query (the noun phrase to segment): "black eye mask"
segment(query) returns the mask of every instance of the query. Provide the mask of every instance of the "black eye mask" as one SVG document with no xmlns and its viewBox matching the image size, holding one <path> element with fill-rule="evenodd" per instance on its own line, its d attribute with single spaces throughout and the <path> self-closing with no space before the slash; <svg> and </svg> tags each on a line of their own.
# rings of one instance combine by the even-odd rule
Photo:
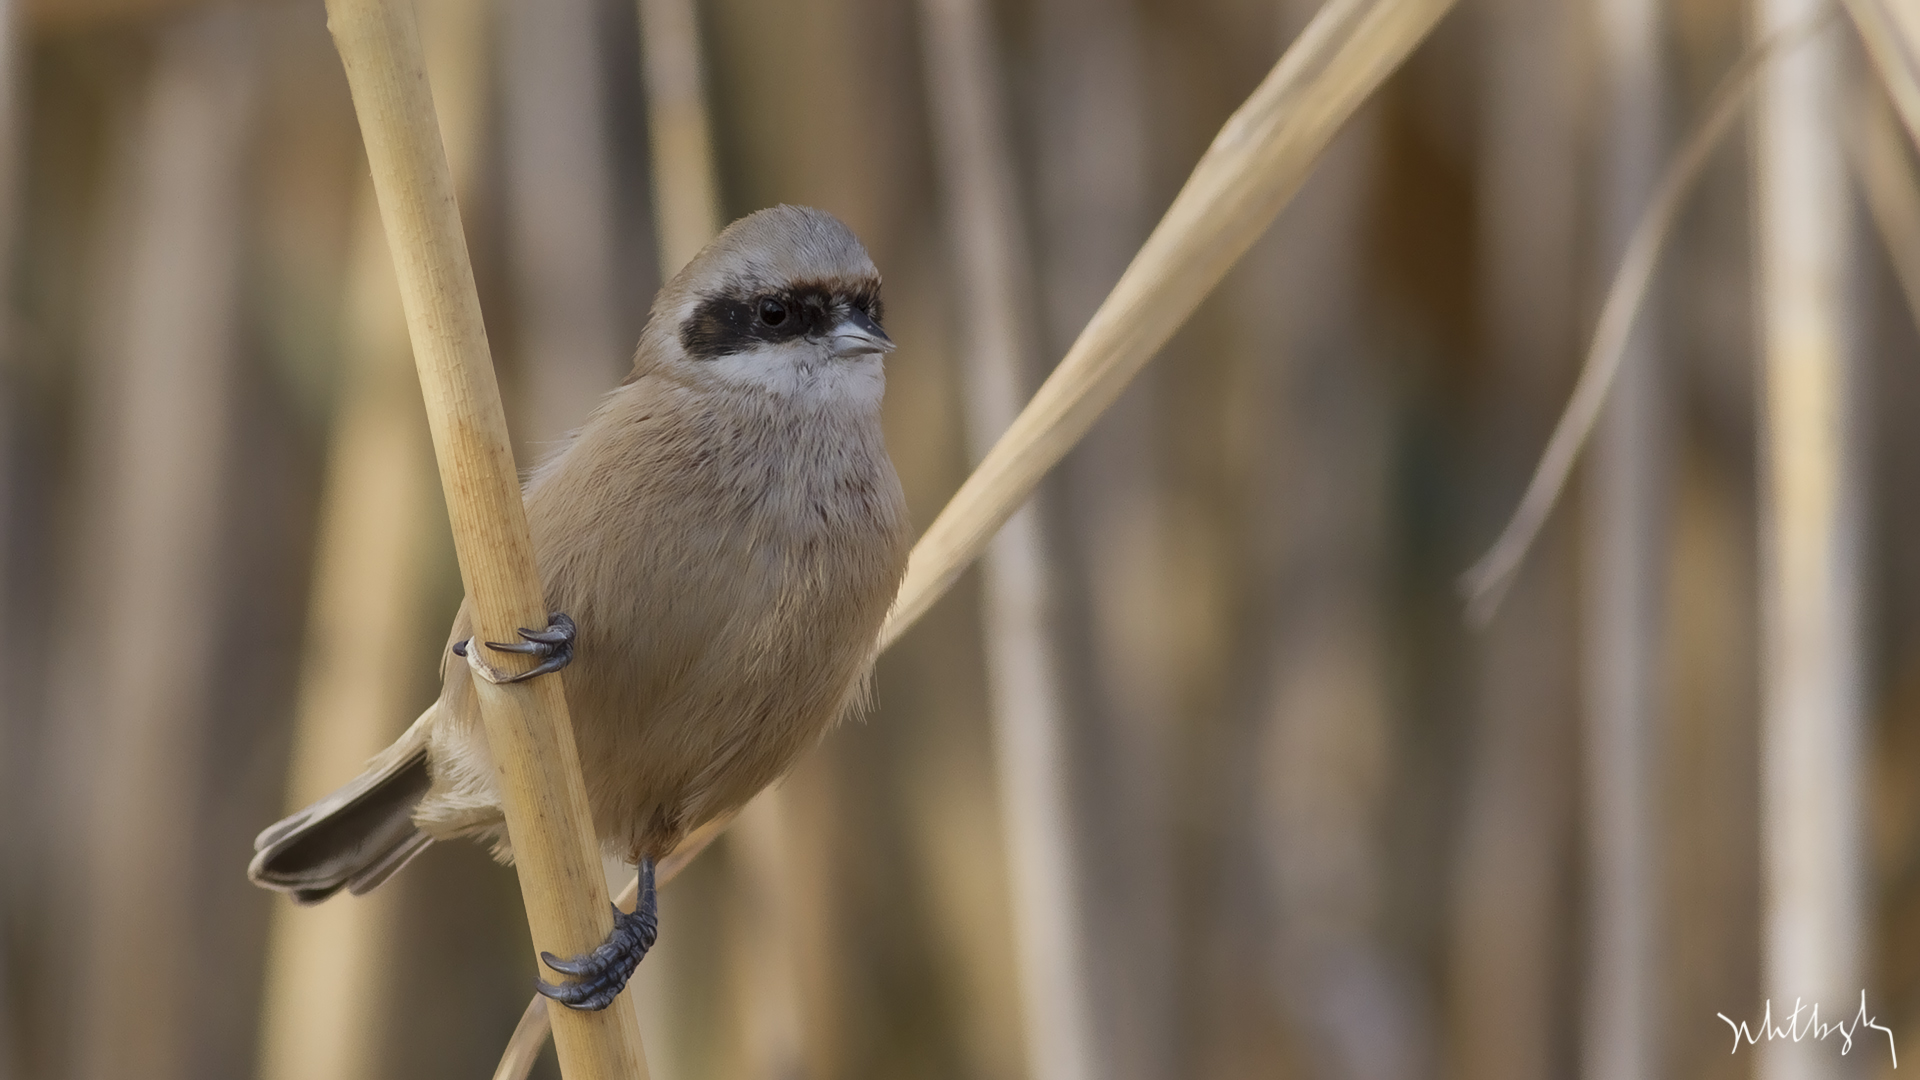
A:
<svg viewBox="0 0 1920 1080">
<path fill-rule="evenodd" d="M 679 339 L 689 358 L 709 361 L 762 346 L 811 337 L 823 337 L 831 332 L 839 317 L 838 311 L 850 308 L 864 312 L 877 323 L 882 318 L 877 286 L 863 286 L 855 291 L 834 291 L 822 285 L 808 283 L 777 291 L 714 296 L 702 301 L 682 325 Z"/>
</svg>

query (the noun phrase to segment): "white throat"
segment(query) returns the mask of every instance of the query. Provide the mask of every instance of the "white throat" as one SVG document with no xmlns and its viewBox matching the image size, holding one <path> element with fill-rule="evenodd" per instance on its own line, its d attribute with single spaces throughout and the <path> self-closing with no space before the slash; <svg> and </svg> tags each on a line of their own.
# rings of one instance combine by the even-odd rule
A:
<svg viewBox="0 0 1920 1080">
<path fill-rule="evenodd" d="M 765 346 L 694 363 L 704 375 L 726 386 L 754 389 L 788 399 L 793 405 L 877 410 L 884 392 L 884 366 L 880 356 L 872 354 L 845 358 L 833 357 L 818 343 L 797 341 Z"/>
</svg>

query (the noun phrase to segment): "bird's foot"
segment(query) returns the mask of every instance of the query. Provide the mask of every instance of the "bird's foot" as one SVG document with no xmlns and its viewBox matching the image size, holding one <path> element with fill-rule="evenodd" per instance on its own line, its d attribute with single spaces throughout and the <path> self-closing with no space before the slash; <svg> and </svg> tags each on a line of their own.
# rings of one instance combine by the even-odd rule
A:
<svg viewBox="0 0 1920 1080">
<path fill-rule="evenodd" d="M 501 676 L 492 680 L 501 683 L 519 682 L 562 669 L 572 661 L 577 626 L 565 613 L 552 613 L 546 630 L 517 629 L 522 641 L 509 643 L 487 642 L 487 647 L 496 651 L 520 653 L 540 658 L 540 662 L 526 672 L 511 676 Z M 453 654 L 466 658 L 471 643 L 470 639 L 454 644 Z"/>
<path fill-rule="evenodd" d="M 628 914 L 615 907 L 615 925 L 607 940 L 591 952 L 567 961 L 543 951 L 541 958 L 548 967 L 579 981 L 557 984 L 540 979 L 535 987 L 539 993 L 572 1009 L 595 1011 L 606 1008 L 620 993 L 647 952 L 658 937 L 658 919 L 652 859 L 642 858 L 639 869 L 640 893 L 634 913 Z"/>
</svg>

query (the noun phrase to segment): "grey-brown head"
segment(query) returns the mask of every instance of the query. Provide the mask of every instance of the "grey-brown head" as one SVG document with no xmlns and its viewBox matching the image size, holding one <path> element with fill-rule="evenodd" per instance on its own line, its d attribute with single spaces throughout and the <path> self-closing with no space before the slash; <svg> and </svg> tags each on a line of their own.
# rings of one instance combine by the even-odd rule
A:
<svg viewBox="0 0 1920 1080">
<path fill-rule="evenodd" d="M 882 356 L 894 347 L 881 325 L 880 276 L 859 241 L 839 219 L 816 209 L 783 205 L 753 213 L 729 226 L 662 289 L 642 342 L 638 368 L 659 366 L 696 383 L 758 388 L 775 394 L 879 399 Z"/>
</svg>

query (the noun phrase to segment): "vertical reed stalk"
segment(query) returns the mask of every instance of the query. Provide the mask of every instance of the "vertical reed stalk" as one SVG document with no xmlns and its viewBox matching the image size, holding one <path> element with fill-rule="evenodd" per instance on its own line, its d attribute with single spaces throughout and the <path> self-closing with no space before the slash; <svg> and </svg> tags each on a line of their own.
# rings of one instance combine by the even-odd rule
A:
<svg viewBox="0 0 1920 1080">
<path fill-rule="evenodd" d="M 1586 836 L 1590 887 L 1583 1066 L 1585 1080 L 1634 1080 L 1659 1072 L 1656 917 L 1660 892 L 1656 705 L 1661 687 L 1667 474 L 1670 440 L 1658 317 L 1646 311 L 1635 325 L 1600 422 L 1586 489 L 1587 542 L 1582 545 Z M 1664 101 L 1659 6 L 1651 0 L 1601 0 L 1593 6 L 1602 124 L 1596 149 L 1602 172 L 1597 207 L 1602 277 L 1612 274 L 1655 192 L 1663 154 Z"/>
<path fill-rule="evenodd" d="M 413 663 L 441 643 L 418 613 L 428 578 L 427 549 L 435 524 L 431 446 L 421 429 L 406 323 L 374 194 L 369 186 L 357 196 L 345 291 L 343 388 L 321 499 L 319 531 L 286 804 L 296 809 L 323 795 L 390 742 L 412 713 Z M 312 908 L 276 905 L 270 932 L 259 1070 L 263 1080 L 365 1076 L 374 1072 L 391 1005 L 391 966 L 381 962 L 394 945 L 397 892 L 385 890 Z M 483 123 L 486 27 L 481 9 L 462 0 L 430 0 L 420 9 L 423 41 L 457 185 L 470 191 Z"/>
<path fill-rule="evenodd" d="M 714 237 L 722 226 L 705 89 L 702 39 L 692 0 L 640 0 L 635 4 L 640 38 L 641 72 L 647 120 L 656 263 L 662 284 L 670 280 Z M 635 997 L 646 1021 L 669 1037 L 656 1040 L 656 1057 L 674 1077 L 684 1071 L 692 1052 L 684 1000 L 670 998 L 665 987 L 675 967 L 688 962 L 680 935 L 665 937 L 635 978 Z M 729 911 L 748 911 L 748 919 L 774 914 L 779 900 L 761 893 L 757 879 L 771 875 L 790 880 L 765 864 L 742 867 L 734 882 L 745 894 Z M 789 952 L 740 949 L 729 957 L 732 988 L 744 998 L 757 970 L 761 974 L 789 959 Z M 778 833 L 783 814 L 777 789 L 768 789 L 754 800 L 751 812 L 758 840 Z M 769 844 L 739 843 L 744 864 L 757 850 L 772 859 L 781 858 L 777 837 Z M 660 901 L 663 923 L 677 923 L 675 898 L 663 894 Z M 752 1003 L 742 1000 L 743 1011 L 751 1013 Z M 745 1075 L 767 1075 L 751 1069 Z M 750 935 L 745 925 L 734 929 Z"/>
<path fill-rule="evenodd" d="M 788 901 L 795 871 L 789 835 L 789 810 L 783 787 L 771 786 L 744 806 L 730 837 L 728 854 L 733 866 L 733 885 L 741 902 L 732 909 L 740 913 L 732 938 L 740 975 L 734 991 L 742 1024 L 740 1055 L 744 1076 L 774 1080 L 805 1075 L 805 1052 L 797 914 Z"/>
<path fill-rule="evenodd" d="M 218 670 L 224 489 L 231 440 L 241 234 L 238 215 L 254 107 L 256 37 L 245 15 L 229 12 L 199 16 L 162 34 L 134 136 L 128 233 L 109 256 L 124 267 L 125 292 L 100 306 L 119 314 L 92 379 L 105 467 L 91 486 L 101 500 L 87 521 L 104 558 L 89 570 L 100 583 L 68 660 L 94 688 L 92 715 L 70 719 L 92 727 L 94 740 L 79 775 L 92 804 L 82 936 L 69 960 L 69 996 L 84 1001 L 72 1076 L 182 1078 L 192 1075 L 196 1012 L 180 988 L 197 980 L 195 913 L 199 894 L 192 839 L 200 833 L 211 684 Z"/>
<path fill-rule="evenodd" d="M 633 343 L 621 341 L 614 299 L 615 221 L 607 107 L 600 80 L 598 6 L 595 0 L 506 0 L 501 10 L 502 109 L 510 272 L 519 327 L 514 427 L 531 459 L 544 457 L 587 417 L 594 405 L 627 372 Z"/>
<path fill-rule="evenodd" d="M 1057 498 L 1035 500 L 1036 514 L 1052 510 L 1062 532 L 1054 572 L 1060 641 L 1073 641 L 1075 708 L 1062 718 L 1061 781 L 1074 796 L 1059 822 L 1078 851 L 1063 871 L 1105 886 L 1079 892 L 1080 950 L 1085 953 L 1087 1025 L 1099 1032 L 1091 1073 L 1128 1080 L 1173 1072 L 1179 1023 L 1174 804 L 1179 775 L 1178 658 L 1191 626 L 1172 617 L 1195 609 L 1176 602 L 1164 583 L 1180 576 L 1176 539 L 1193 535 L 1170 516 L 1177 496 L 1165 486 L 1168 373 L 1144 370 L 1060 466 Z M 1044 317 L 1050 343 L 1069 343 L 1125 266 L 1151 223 L 1149 41 L 1142 12 L 1093 0 L 1043 0 L 1035 5 L 1034 187 Z M 1095 743 L 1106 749 L 1096 756 L 1065 749 Z"/>
<path fill-rule="evenodd" d="M 717 232 L 722 222 L 705 85 L 700 36 L 693 0 L 638 0 L 661 274 L 666 281 L 696 255 Z"/>
<path fill-rule="evenodd" d="M 1572 536 L 1563 529 L 1542 536 L 1537 555 L 1497 618 L 1472 643 L 1473 740 L 1465 770 L 1448 989 L 1455 1073 L 1483 1080 L 1520 1080 L 1554 1073 L 1555 1033 L 1566 1025 L 1569 950 L 1567 878 L 1577 786 L 1573 753 L 1577 699 Z M 1482 131 L 1477 168 L 1478 234 L 1480 325 L 1485 328 L 1488 398 L 1478 416 L 1474 462 L 1482 472 L 1517 481 L 1515 466 L 1526 461 L 1572 383 L 1577 344 L 1575 297 L 1579 177 L 1576 83 L 1566 75 L 1579 56 L 1576 0 L 1498 0 L 1484 8 Z"/>
<path fill-rule="evenodd" d="M 464 583 L 472 607 L 476 640 L 512 640 L 518 627 L 545 625 L 547 617 L 446 156 L 442 148 L 413 12 L 403 0 L 329 0 L 329 25 L 347 72 L 396 269 L 430 421 Z M 613 923 L 560 679 L 545 677 L 507 686 L 476 678 L 475 687 L 495 762 L 536 954 L 543 950 L 566 956 L 587 952 L 607 937 Z M 558 1010 L 552 1022 L 562 1073 L 570 1080 L 610 1080 L 647 1075 L 633 1010 L 611 1007 L 596 1013 Z"/>
<path fill-rule="evenodd" d="M 1081 871 L 1067 783 L 1069 756 L 1052 620 L 1054 603 L 1040 514 L 1031 503 L 1012 516 L 987 551 L 982 622 L 1000 786 L 1001 814 L 1009 863 L 1029 1076 L 1079 1080 L 1105 1075 L 1095 1041 L 1082 916 Z M 1004 127 L 990 22 L 980 0 L 922 0 L 920 10 L 925 68 L 950 238 L 958 271 L 962 375 L 970 446 L 975 457 L 983 456 L 1019 412 L 1034 351 L 1034 275 L 1021 214 L 1013 156 Z"/>
<path fill-rule="evenodd" d="M 296 809 L 323 795 L 391 741 L 407 711 L 413 685 L 406 663 L 418 659 L 425 636 L 417 616 L 433 479 L 418 427 L 418 399 L 402 379 L 410 378 L 405 326 L 375 205 L 367 190 L 357 216 L 350 267 L 346 384 L 322 497 L 313 588 L 290 767 L 287 806 Z M 383 959 L 393 946 L 396 891 L 383 891 L 310 909 L 276 903 L 269 941 L 260 1071 L 263 1080 L 369 1075 L 374 1071 L 393 981 Z"/>
<path fill-rule="evenodd" d="M 1433 1048 L 1426 989 L 1391 941 L 1391 822 L 1396 802 L 1425 770 L 1398 751 L 1389 607 L 1392 575 L 1393 444 L 1398 405 L 1365 251 L 1386 176 L 1387 109 L 1372 107 L 1357 115 L 1329 146 L 1310 178 L 1228 286 L 1239 357 L 1222 427 L 1241 430 L 1242 491 L 1238 625 L 1246 645 L 1232 650 L 1245 720 L 1206 753 L 1217 769 L 1244 768 L 1251 781 L 1245 793 L 1216 802 L 1222 831 L 1246 829 L 1245 859 L 1258 874 L 1260 904 L 1235 917 L 1231 932 L 1262 944 L 1239 961 L 1267 987 L 1275 1008 L 1242 1022 L 1269 1026 L 1277 1016 L 1302 1059 L 1329 1076 L 1415 1080 Z M 1311 2 L 1281 3 L 1277 30 L 1290 37 L 1313 12 Z M 1216 855 L 1224 868 L 1238 861 L 1237 846 Z"/>
<path fill-rule="evenodd" d="M 1859 610 L 1861 528 L 1846 305 L 1851 215 L 1838 138 L 1843 39 L 1829 32 L 1776 61 L 1763 82 L 1755 139 L 1757 300 L 1764 379 L 1762 558 L 1762 812 L 1765 942 L 1763 993 L 1779 1004 L 1796 998 L 1841 1008 L 1863 985 L 1861 921 L 1865 914 L 1861 792 L 1865 790 Z M 1758 1074 L 1771 1080 L 1829 1074 L 1832 1056 L 1815 1043 L 1772 1042 L 1765 1049 Z M 1752 22 L 1759 35 L 1812 16 L 1819 0 L 1758 0 Z"/>
</svg>

